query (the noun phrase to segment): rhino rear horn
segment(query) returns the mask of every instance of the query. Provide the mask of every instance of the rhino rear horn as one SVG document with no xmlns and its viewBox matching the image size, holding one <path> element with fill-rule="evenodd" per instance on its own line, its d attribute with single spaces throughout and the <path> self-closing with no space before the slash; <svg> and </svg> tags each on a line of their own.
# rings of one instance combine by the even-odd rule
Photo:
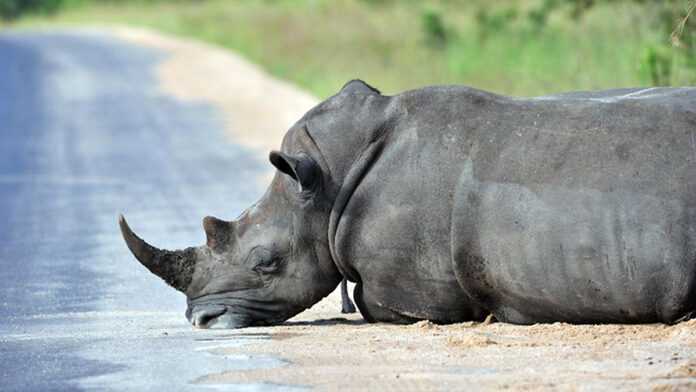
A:
<svg viewBox="0 0 696 392">
<path fill-rule="evenodd" d="M 208 216 L 203 219 L 203 228 L 206 234 L 207 246 L 211 249 L 217 251 L 221 251 L 225 249 L 230 239 L 231 232 L 233 229 L 233 224 L 229 222 L 210 216 Z"/>
<path fill-rule="evenodd" d="M 168 284 L 174 288 L 185 293 L 191 282 L 197 257 L 195 248 L 189 248 L 182 250 L 171 251 L 159 249 L 149 244 L 136 235 L 130 228 L 122 214 L 119 217 L 119 224 L 122 235 L 128 247 L 139 262 L 154 274 L 161 278 Z"/>
</svg>

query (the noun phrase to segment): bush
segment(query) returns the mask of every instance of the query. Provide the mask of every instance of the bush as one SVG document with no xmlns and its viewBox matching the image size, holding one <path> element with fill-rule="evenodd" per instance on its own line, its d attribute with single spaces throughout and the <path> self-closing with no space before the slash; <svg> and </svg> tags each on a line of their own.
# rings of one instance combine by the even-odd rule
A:
<svg viewBox="0 0 696 392">
<path fill-rule="evenodd" d="M 534 30 L 538 31 L 542 30 L 545 26 L 550 15 L 555 9 L 559 7 L 560 2 L 556 0 L 544 0 L 540 7 L 531 10 L 528 14 L 528 18 L 531 23 Z"/>
<path fill-rule="evenodd" d="M 662 46 L 649 46 L 646 47 L 640 63 L 640 68 L 649 78 L 653 86 L 669 86 L 672 76 L 673 56 L 669 49 Z"/>
<path fill-rule="evenodd" d="M 433 9 L 425 9 L 421 16 L 423 29 L 426 39 L 426 43 L 432 47 L 441 48 L 447 44 L 448 38 L 448 33 L 443 20 L 441 13 Z"/>
<path fill-rule="evenodd" d="M 488 11 L 486 8 L 480 8 L 476 14 L 475 19 L 477 23 L 479 39 L 482 42 L 486 41 L 492 35 L 505 31 L 508 27 L 517 17 L 518 13 L 516 8 L 506 8 L 499 10 Z"/>
<path fill-rule="evenodd" d="M 51 13 L 56 11 L 68 1 L 65 0 L 0 0 L 0 17 L 7 20 L 16 18 L 28 12 Z"/>
</svg>

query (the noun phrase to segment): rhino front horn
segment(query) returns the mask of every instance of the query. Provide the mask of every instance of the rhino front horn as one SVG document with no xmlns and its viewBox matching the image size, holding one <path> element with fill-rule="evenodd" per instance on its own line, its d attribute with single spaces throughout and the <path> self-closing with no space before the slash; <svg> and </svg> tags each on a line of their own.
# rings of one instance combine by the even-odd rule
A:
<svg viewBox="0 0 696 392">
<path fill-rule="evenodd" d="M 168 284 L 181 292 L 185 292 L 191 283 L 196 262 L 196 248 L 190 248 L 174 251 L 162 250 L 150 245 L 139 237 L 131 230 L 124 217 L 120 214 L 119 219 L 119 223 L 122 235 L 128 247 L 138 261 L 154 274 L 161 278 Z"/>
</svg>

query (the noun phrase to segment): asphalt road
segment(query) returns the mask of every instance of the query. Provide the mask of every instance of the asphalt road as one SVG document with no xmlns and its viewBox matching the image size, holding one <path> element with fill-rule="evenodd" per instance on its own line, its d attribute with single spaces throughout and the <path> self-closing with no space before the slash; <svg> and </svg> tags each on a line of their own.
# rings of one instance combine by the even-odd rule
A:
<svg viewBox="0 0 696 392">
<path fill-rule="evenodd" d="M 166 54 L 134 46 L 105 35 L 65 32 L 13 32 L 0 34 L 0 387 L 3 391 L 96 389 L 131 390 L 177 390 L 221 388 L 249 390 L 283 387 L 270 385 L 200 386 L 194 382 L 204 375 L 233 369 L 283 365 L 274 358 L 233 357 L 216 354 L 216 348 L 244 344 L 243 337 L 233 337 L 223 331 L 194 331 L 184 318 L 185 298 L 145 270 L 128 252 L 118 232 L 117 217 L 122 211 L 137 232 L 157 246 L 176 248 L 204 243 L 200 219 L 207 214 L 232 219 L 264 191 L 258 179 L 268 170 L 264 157 L 225 141 L 219 114 L 209 104 L 178 101 L 165 95 L 158 87 L 154 69 Z M 261 334 L 247 339 L 264 339 Z"/>
</svg>

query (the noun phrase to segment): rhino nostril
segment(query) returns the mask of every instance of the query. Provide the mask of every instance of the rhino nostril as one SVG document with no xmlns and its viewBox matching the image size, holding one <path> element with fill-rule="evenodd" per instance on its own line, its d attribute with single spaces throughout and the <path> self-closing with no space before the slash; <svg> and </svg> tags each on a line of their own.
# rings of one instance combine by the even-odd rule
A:
<svg viewBox="0 0 696 392">
<path fill-rule="evenodd" d="M 205 329 L 208 322 L 214 318 L 214 316 L 203 315 L 195 318 L 193 322 L 194 327 Z"/>
<path fill-rule="evenodd" d="M 212 321 L 226 312 L 226 307 L 212 307 L 193 312 L 191 317 L 191 321 L 194 327 L 203 329 L 207 328 Z"/>
</svg>

